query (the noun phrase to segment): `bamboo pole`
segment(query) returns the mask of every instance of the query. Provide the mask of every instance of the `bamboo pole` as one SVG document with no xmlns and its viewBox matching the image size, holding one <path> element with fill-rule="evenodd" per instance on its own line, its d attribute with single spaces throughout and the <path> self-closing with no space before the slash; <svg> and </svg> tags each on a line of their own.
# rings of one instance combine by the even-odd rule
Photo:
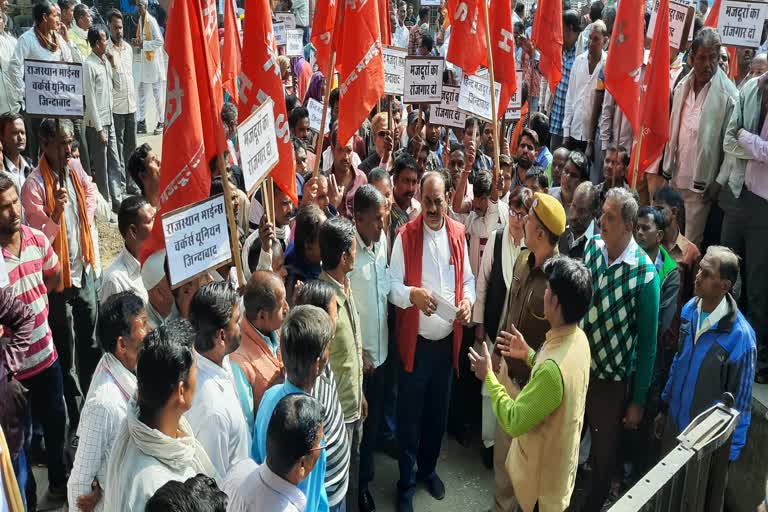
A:
<svg viewBox="0 0 768 512">
<path fill-rule="evenodd" d="M 335 68 L 336 54 L 335 49 L 331 49 L 329 71 L 324 78 L 325 84 L 325 88 L 321 121 L 318 138 L 316 142 L 315 153 L 315 161 L 312 178 L 317 178 L 319 173 L 322 156 L 322 150 L 325 132 L 324 134 L 328 108 L 329 98 L 332 86 L 332 77 L 334 66 Z M 339 9 L 343 8 L 339 5 Z"/>
<path fill-rule="evenodd" d="M 494 68 L 492 54 L 491 38 L 489 22 L 488 3 L 482 0 L 484 19 L 488 60 L 488 65 L 490 84 L 491 106 L 492 114 L 494 165 L 493 183 L 497 183 L 500 170 L 499 157 L 498 116 L 497 113 L 497 100 L 495 90 Z"/>
<path fill-rule="evenodd" d="M 641 125 L 640 128 L 636 148 L 633 169 L 633 174 L 631 182 L 631 190 L 635 193 L 637 189 L 637 185 L 639 170 L 639 160 L 643 137 L 644 126 Z"/>
<path fill-rule="evenodd" d="M 228 223 L 230 238 L 230 242 L 232 253 L 232 258 L 235 264 L 239 287 L 244 286 L 245 282 L 242 266 L 239 236 L 237 225 L 232 204 L 232 194 L 231 185 L 227 173 L 223 154 L 217 157 L 217 165 L 222 182 L 224 197 L 225 209 Z"/>
</svg>

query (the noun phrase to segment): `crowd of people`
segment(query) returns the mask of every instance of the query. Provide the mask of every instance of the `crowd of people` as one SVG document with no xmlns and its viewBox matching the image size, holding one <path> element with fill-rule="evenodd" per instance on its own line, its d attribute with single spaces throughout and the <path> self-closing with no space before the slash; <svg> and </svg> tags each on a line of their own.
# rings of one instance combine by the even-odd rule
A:
<svg viewBox="0 0 768 512">
<path fill-rule="evenodd" d="M 230 181 L 244 286 L 233 262 L 172 287 L 165 250 L 141 257 L 159 212 L 162 163 L 157 149 L 136 141 L 146 130 L 146 105 L 151 89 L 162 134 L 165 85 L 163 29 L 140 0 L 135 31 L 124 37 L 124 14 L 114 9 L 96 26 L 88 7 L 73 0 L 36 0 L 32 27 L 14 39 L 2 14 L 0 108 L 0 264 L 0 509 L 36 511 L 38 492 L 32 466 L 47 466 L 46 502 L 84 511 L 375 511 L 376 451 L 397 459 L 400 479 L 392 483 L 398 512 L 411 511 L 419 485 L 438 501 L 448 492 L 437 467 L 446 433 L 483 462 L 495 481 L 487 505 L 494 511 L 604 510 L 670 451 L 692 419 L 731 392 L 740 415 L 730 448 L 730 461 L 738 459 L 748 440 L 753 382 L 768 382 L 768 278 L 760 263 L 768 260 L 768 41 L 757 51 L 740 49 L 734 77 L 717 31 L 695 18 L 692 42 L 686 52 L 671 51 L 670 139 L 662 157 L 634 184 L 629 182 L 633 129 L 603 83 L 616 9 L 597 0 L 583 13 L 564 7 L 562 80 L 552 91 L 542 79 L 524 3 L 514 8 L 516 61 L 522 71 L 520 120 L 502 123 L 497 141 L 492 123 L 468 116 L 463 129 L 433 125 L 428 110 L 386 95 L 350 140 L 338 140 L 339 89 L 312 66 L 311 43 L 304 58 L 279 55 L 300 203 L 273 184 L 247 195 L 238 161 L 237 106 L 228 102 L 219 116 L 228 140 L 226 176 L 212 162 L 211 196 L 221 194 Z M 24 59 L 82 62 L 86 110 L 82 119 L 39 119 L 24 112 Z M 451 36 L 444 10 L 391 3 L 393 43 L 414 55 L 446 55 Z M 316 151 L 306 102 L 322 99 L 329 90 L 330 129 Z M 119 231 L 123 248 L 103 270 L 99 230 Z M 282 1 L 273 10 L 294 12 L 298 26 L 309 30 L 308 0 Z M 458 71 L 447 66 L 443 83 L 456 85 Z"/>
</svg>

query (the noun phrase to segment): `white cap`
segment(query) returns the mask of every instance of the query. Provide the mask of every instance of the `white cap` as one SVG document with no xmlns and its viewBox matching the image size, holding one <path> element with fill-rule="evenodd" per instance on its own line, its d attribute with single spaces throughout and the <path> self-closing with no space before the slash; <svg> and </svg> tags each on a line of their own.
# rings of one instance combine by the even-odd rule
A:
<svg viewBox="0 0 768 512">
<path fill-rule="evenodd" d="M 162 280 L 165 276 L 165 268 L 166 250 L 160 250 L 150 255 L 145 261 L 141 269 L 141 275 L 144 286 L 147 291 L 149 291 L 156 287 Z"/>
</svg>

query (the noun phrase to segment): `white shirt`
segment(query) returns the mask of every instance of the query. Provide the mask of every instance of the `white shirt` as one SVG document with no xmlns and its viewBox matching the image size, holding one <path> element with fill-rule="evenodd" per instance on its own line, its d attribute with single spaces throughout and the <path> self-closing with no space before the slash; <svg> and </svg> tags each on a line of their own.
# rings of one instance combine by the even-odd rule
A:
<svg viewBox="0 0 768 512">
<path fill-rule="evenodd" d="M 8 67 L 8 73 L 10 84 L 10 92 L 14 102 L 19 103 L 23 102 L 24 96 L 24 59 L 30 59 L 57 62 L 72 62 L 73 59 L 71 49 L 64 40 L 60 36 L 56 35 L 58 43 L 58 49 L 52 52 L 42 47 L 38 41 L 33 29 L 29 29 L 19 37 L 13 57 Z"/>
<path fill-rule="evenodd" d="M 195 352 L 197 364 L 197 386 L 193 401 L 192 407 L 185 415 L 193 430 L 195 437 L 204 448 L 214 466 L 220 475 L 226 475 L 234 464 L 250 456 L 251 440 L 235 388 L 234 381 L 228 356 L 224 356 L 222 367 L 211 361 L 199 353 Z"/>
<path fill-rule="evenodd" d="M 4 162 L 5 174 L 13 181 L 17 188 L 17 193 L 20 195 L 22 187 L 28 174 L 32 172 L 33 168 L 29 163 L 24 156 L 21 156 L 22 168 L 18 169 L 13 162 L 11 162 L 8 158 L 4 156 Z"/>
<path fill-rule="evenodd" d="M 441 296 L 451 304 L 455 304 L 455 269 L 450 263 L 450 248 L 445 221 L 441 230 L 435 231 L 423 224 L 424 236 L 422 258 L 422 278 L 421 287 Z M 412 287 L 404 285 L 405 265 L 401 234 L 398 235 L 393 246 L 390 264 L 390 302 L 396 306 L 404 309 L 412 306 L 410 295 Z M 428 317 L 419 311 L 419 335 L 430 340 L 439 340 L 448 336 L 454 329 L 453 323 L 446 321 L 435 314 Z M 472 305 L 475 301 L 475 280 L 470 265 L 466 242 L 464 248 L 463 286 L 464 298 L 469 300 Z"/>
<path fill-rule="evenodd" d="M 113 89 L 120 88 L 120 83 L 110 64 L 105 57 L 100 57 L 92 52 L 86 59 L 83 66 L 83 85 L 85 100 L 85 126 L 94 128 L 97 132 L 102 130 L 105 126 L 113 125 Z"/>
<path fill-rule="evenodd" d="M 147 25 L 149 29 L 150 38 L 145 40 L 144 19 L 139 17 L 139 26 L 137 31 L 139 38 L 140 56 L 138 60 L 140 65 L 140 69 L 138 77 L 139 83 L 146 83 L 150 84 L 166 80 L 166 70 L 164 52 L 164 38 L 156 19 L 148 13 L 146 13 Z"/>
<path fill-rule="evenodd" d="M 409 29 L 404 24 L 400 26 L 398 22 L 393 35 L 393 42 L 394 46 L 407 49 L 409 40 Z"/>
<path fill-rule="evenodd" d="M 485 215 L 478 215 L 474 210 L 464 217 L 462 221 L 465 226 L 469 241 L 470 266 L 474 275 L 478 274 L 480 266 L 486 245 L 497 229 L 506 227 L 509 217 L 509 209 L 508 204 L 500 201 L 494 202 L 489 202 Z"/>
<path fill-rule="evenodd" d="M 109 297 L 117 293 L 125 291 L 131 291 L 141 298 L 145 304 L 148 302 L 148 293 L 144 286 L 141 276 L 141 269 L 139 261 L 124 247 L 117 257 L 104 272 L 101 288 L 99 292 L 99 297 L 100 303 L 104 303 Z"/>
<path fill-rule="evenodd" d="M 129 399 L 126 395 L 126 390 L 122 389 L 107 367 L 100 364 L 94 374 L 86 400 L 81 413 L 81 417 L 77 432 L 79 440 L 72 471 L 67 483 L 69 510 L 78 510 L 76 504 L 78 497 L 92 493 L 91 483 L 96 479 L 102 488 L 106 488 L 107 465 L 112 447 L 119 429 L 126 417 Z M 121 372 L 121 379 L 135 382 L 136 378 L 131 372 L 122 366 L 112 365 L 112 371 Z M 96 512 L 103 510 L 104 503 L 103 498 L 95 507 Z"/>
<path fill-rule="evenodd" d="M 334 161 L 332 152 L 332 148 L 330 146 L 323 151 L 321 158 L 322 158 L 321 173 L 327 175 L 330 173 L 333 166 Z M 361 163 L 361 159 L 357 153 L 353 151 L 352 154 L 352 168 L 357 170 Z"/>
<path fill-rule="evenodd" d="M 594 135 L 589 133 L 589 125 L 598 76 L 605 63 L 607 56 L 607 52 L 602 52 L 600 60 L 590 75 L 589 68 L 588 51 L 577 56 L 574 61 L 567 90 L 563 125 L 564 137 L 571 137 L 580 141 L 587 141 L 592 139 Z"/>
<path fill-rule="evenodd" d="M 19 110 L 19 105 L 14 99 L 10 82 L 10 77 L 8 72 L 11 59 L 14 54 L 17 43 L 17 40 L 7 32 L 3 32 L 0 36 L 0 112 L 6 112 L 17 113 Z"/>
<path fill-rule="evenodd" d="M 120 88 L 113 91 L 113 113 L 122 115 L 135 113 L 137 108 L 136 101 L 136 89 L 133 76 L 133 52 L 132 48 L 124 39 L 119 47 L 110 38 L 107 42 L 107 50 L 114 55 L 116 68 L 114 73 L 120 84 Z"/>
<path fill-rule="evenodd" d="M 257 467 L 253 461 L 248 461 L 240 464 L 233 469 L 233 473 L 224 484 L 224 491 L 229 497 L 227 512 L 304 512 L 306 505 L 306 498 L 302 491 L 296 486 L 277 475 L 270 470 L 266 463 Z"/>
</svg>

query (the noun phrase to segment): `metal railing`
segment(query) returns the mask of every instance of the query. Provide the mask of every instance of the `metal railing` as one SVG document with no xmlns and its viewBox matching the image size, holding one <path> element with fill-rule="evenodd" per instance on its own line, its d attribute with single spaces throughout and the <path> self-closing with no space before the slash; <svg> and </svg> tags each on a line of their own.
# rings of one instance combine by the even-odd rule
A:
<svg viewBox="0 0 768 512">
<path fill-rule="evenodd" d="M 729 393 L 725 393 L 721 402 L 698 415 L 677 438 L 679 444 L 615 503 L 610 512 L 652 511 L 659 512 L 720 512 L 723 508 L 729 465 L 729 456 L 732 436 L 739 419 L 739 412 L 732 408 L 735 398 Z"/>
</svg>

